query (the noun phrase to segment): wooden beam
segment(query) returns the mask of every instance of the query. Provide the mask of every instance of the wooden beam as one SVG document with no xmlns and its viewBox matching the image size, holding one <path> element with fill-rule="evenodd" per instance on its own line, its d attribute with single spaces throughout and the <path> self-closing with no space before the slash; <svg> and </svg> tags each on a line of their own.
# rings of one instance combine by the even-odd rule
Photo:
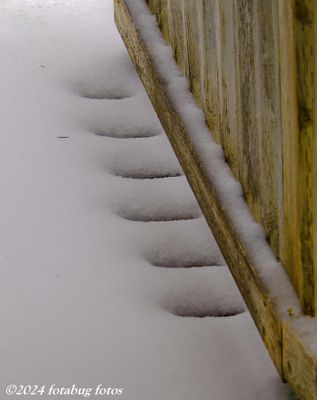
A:
<svg viewBox="0 0 317 400">
<path fill-rule="evenodd" d="M 316 131 L 317 127 L 316 119 L 317 79 L 317 60 L 316 40 L 317 32 L 317 4 L 315 0 L 279 0 L 280 74 L 281 96 L 281 110 L 283 154 L 284 232 L 281 236 L 281 257 L 297 292 L 300 298 L 303 311 L 307 314 L 313 316 L 317 315 L 316 283 L 317 279 L 316 262 L 316 220 L 317 216 L 316 203 Z"/>
<path fill-rule="evenodd" d="M 299 228 L 301 249 L 300 254 L 301 267 L 300 274 L 297 278 L 299 283 L 299 290 L 304 312 L 312 316 L 317 315 L 316 308 L 316 260 L 314 236 L 317 235 L 316 228 L 316 167 L 315 163 L 316 155 L 316 119 L 314 107 L 317 99 L 316 88 L 316 73 L 317 69 L 316 54 L 317 5 L 316 0 L 296 0 L 294 10 L 294 27 L 296 43 L 297 91 L 298 121 L 298 156 L 299 164 L 298 168 L 299 216 Z"/>
<path fill-rule="evenodd" d="M 261 336 L 278 371 L 283 379 L 287 379 L 297 393 L 301 395 L 303 400 L 317 400 L 317 395 L 315 390 L 306 391 L 305 387 L 316 388 L 316 373 L 307 374 L 301 371 L 301 366 L 316 364 L 316 359 L 309 349 L 296 329 L 292 329 L 292 335 L 284 334 L 288 341 L 286 349 L 290 349 L 293 343 L 301 344 L 296 347 L 306 349 L 300 353 L 288 351 L 286 362 L 283 352 L 283 328 L 292 320 L 300 317 L 292 306 L 297 302 L 291 296 L 284 301 L 282 307 L 277 303 L 267 282 L 263 277 L 238 229 L 227 210 L 223 206 L 216 183 L 211 180 L 206 167 L 206 159 L 202 160 L 201 155 L 191 139 L 191 129 L 184 120 L 182 111 L 173 99 L 173 95 L 168 90 L 169 83 L 157 67 L 161 61 L 158 55 L 152 51 L 147 41 L 147 32 L 143 30 L 142 25 L 136 23 L 137 7 L 141 1 L 115 0 L 115 21 L 132 60 L 150 98 L 165 131 L 177 156 L 200 206 L 249 309 Z M 289 373 L 284 371 L 285 362 L 291 364 L 297 372 L 296 379 Z M 290 284 L 285 273 L 284 289 Z"/>
<path fill-rule="evenodd" d="M 285 380 L 290 383 L 295 390 L 300 399 L 310 400 L 308 399 L 317 399 L 317 386 L 316 382 L 317 372 L 317 358 L 302 337 L 302 333 L 299 332 L 299 329 L 296 325 L 296 320 L 293 321 L 289 320 L 287 321 L 283 321 L 283 368 Z M 316 322 L 311 319 L 307 320 L 311 322 Z M 306 320 L 302 323 L 307 324 Z"/>
</svg>

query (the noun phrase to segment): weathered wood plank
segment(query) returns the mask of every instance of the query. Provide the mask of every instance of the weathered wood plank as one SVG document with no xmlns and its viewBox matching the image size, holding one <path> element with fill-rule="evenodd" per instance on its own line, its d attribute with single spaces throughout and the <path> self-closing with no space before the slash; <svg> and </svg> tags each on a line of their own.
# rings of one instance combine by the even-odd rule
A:
<svg viewBox="0 0 317 400">
<path fill-rule="evenodd" d="M 158 24 L 162 32 L 164 38 L 168 43 L 170 40 L 171 34 L 170 30 L 170 26 L 169 19 L 171 14 L 169 12 L 169 0 L 159 0 L 161 1 L 153 0 L 147 0 L 148 5 L 151 10 L 154 15 L 155 13 L 158 23 Z"/>
<path fill-rule="evenodd" d="M 312 354 L 310 349 L 305 344 L 299 335 L 297 330 L 292 321 L 288 320 L 289 321 L 283 321 L 283 369 L 286 380 L 291 383 L 294 390 L 300 399 L 317 399 L 317 386 L 316 382 L 317 376 L 317 358 Z"/>
<path fill-rule="evenodd" d="M 304 312 L 310 315 L 316 315 L 316 285 L 317 281 L 316 270 L 316 187 L 317 183 L 316 174 L 316 111 L 317 87 L 316 80 L 317 68 L 316 31 L 317 21 L 316 2 L 312 0 L 290 2 L 286 0 L 280 0 L 279 4 L 281 96 L 283 148 L 284 222 L 281 250 L 281 258 L 290 276 L 300 298 Z"/>
<path fill-rule="evenodd" d="M 300 290 L 300 271 L 301 267 L 300 252 L 299 227 L 299 188 L 298 184 L 299 176 L 298 127 L 296 84 L 296 59 L 293 8 L 293 3 L 288 0 L 280 0 L 278 3 L 279 7 L 279 11 L 280 65 L 281 105 L 281 113 L 283 156 L 283 223 L 280 234 L 281 242 L 280 257 L 298 293 Z"/>
<path fill-rule="evenodd" d="M 183 0 L 169 0 L 169 8 L 170 12 L 169 17 L 169 29 L 171 33 L 172 43 L 172 48 L 174 52 L 174 56 L 183 74 L 186 74 L 189 68 L 188 63 L 188 52 L 187 39 L 186 34 L 184 17 L 182 7 Z"/>
<path fill-rule="evenodd" d="M 219 99 L 219 76 L 218 65 L 219 53 L 217 44 L 218 38 L 219 9 L 218 0 L 216 0 L 207 5 L 205 1 L 203 13 L 205 38 L 204 42 L 205 46 L 204 52 L 205 56 L 204 60 L 205 64 L 204 68 L 205 72 L 204 86 L 205 98 L 205 102 L 203 106 L 205 113 L 207 123 L 217 143 L 220 143 L 220 123 L 219 118 L 220 114 Z M 212 79 L 207 78 L 212 76 Z"/>
<path fill-rule="evenodd" d="M 279 59 L 278 24 L 278 17 L 277 2 L 273 0 L 255 0 L 254 5 L 254 20 L 255 78 L 256 87 L 254 88 L 256 99 L 255 117 L 256 121 L 256 130 L 255 134 L 258 138 L 259 176 L 259 221 L 263 226 L 272 249 L 277 257 L 279 257 L 280 246 L 279 239 L 280 217 L 282 213 L 282 198 L 283 194 L 282 187 L 282 151 L 280 117 Z"/>
<path fill-rule="evenodd" d="M 202 51 L 204 44 L 204 40 L 202 26 L 203 22 L 202 13 L 202 0 L 197 0 L 193 2 L 189 0 L 185 0 L 182 4 L 182 8 L 184 17 L 184 24 L 183 28 L 186 36 L 186 41 L 188 60 L 188 69 L 187 76 L 190 86 L 190 90 L 194 95 L 200 107 L 204 102 L 205 95 L 204 90 L 204 70 L 205 64 L 203 60 L 204 55 Z"/>
<path fill-rule="evenodd" d="M 240 85 L 239 62 L 237 51 L 238 40 L 236 15 L 237 9 L 236 4 L 227 0 L 224 1 L 220 0 L 218 3 L 219 12 L 218 16 L 219 20 L 218 24 L 218 38 L 217 43 L 219 58 L 218 68 L 219 78 L 218 91 L 219 89 L 219 102 L 220 134 L 222 147 L 223 147 L 226 159 L 235 177 L 239 179 L 241 163 L 245 161 L 244 157 L 246 153 L 243 148 L 243 142 L 242 137 L 238 135 L 242 124 L 241 111 L 241 93 L 239 89 Z M 212 76 L 207 76 L 206 79 L 210 80 Z"/>
<path fill-rule="evenodd" d="M 255 34 L 254 7 L 254 0 L 239 0 L 237 4 L 236 21 L 237 19 L 237 31 L 239 47 L 237 52 L 238 62 L 239 87 L 241 106 L 241 130 L 238 135 L 242 138 L 238 151 L 239 180 L 243 187 L 246 199 L 257 221 L 260 221 L 260 206 L 259 197 L 260 193 L 259 186 L 259 178 L 261 174 L 259 158 L 259 139 L 257 132 L 256 92 L 254 89 L 256 86 L 256 80 L 254 38 Z"/>
<path fill-rule="evenodd" d="M 297 67 L 297 90 L 298 112 L 299 139 L 299 173 L 300 211 L 300 234 L 302 267 L 301 271 L 302 275 L 300 291 L 303 307 L 306 313 L 314 316 L 316 300 L 315 298 L 316 290 L 315 272 L 316 266 L 316 261 L 314 258 L 314 234 L 316 214 L 315 211 L 316 206 L 315 187 L 316 183 L 315 174 L 316 167 L 314 163 L 316 157 L 314 145 L 316 124 L 314 112 L 314 103 L 317 99 L 315 83 L 316 55 L 315 35 L 314 32 L 317 23 L 316 8 L 316 0 L 297 0 L 295 3 L 295 29 L 296 45 Z"/>
<path fill-rule="evenodd" d="M 271 247 L 275 254 L 283 263 L 301 300 L 304 311 L 312 316 L 316 311 L 317 295 L 316 246 L 314 239 L 316 228 L 316 167 L 315 163 L 316 131 L 314 107 L 317 103 L 315 82 L 316 68 L 316 4 L 316 0 L 212 0 L 169 0 L 170 28 L 178 39 L 184 38 L 183 48 L 177 39 L 177 59 L 183 73 L 188 79 L 197 103 L 204 111 L 207 122 L 217 142 L 222 145 L 226 159 L 234 175 L 242 185 L 246 199 L 256 219 L 264 229 Z M 148 0 L 157 4 L 164 4 L 161 0 Z M 167 39 L 175 50 L 175 40 Z"/>
</svg>

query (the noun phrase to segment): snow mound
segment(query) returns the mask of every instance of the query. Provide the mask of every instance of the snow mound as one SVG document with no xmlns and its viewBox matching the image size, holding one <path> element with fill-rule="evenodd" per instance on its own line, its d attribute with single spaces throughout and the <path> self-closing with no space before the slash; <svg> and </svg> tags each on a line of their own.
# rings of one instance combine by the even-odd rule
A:
<svg viewBox="0 0 317 400">
<path fill-rule="evenodd" d="M 183 276 L 181 281 L 176 273 L 170 274 L 169 278 L 171 281 L 169 290 L 164 293 L 164 298 L 161 302 L 161 306 L 176 316 L 187 317 L 231 317 L 243 313 L 246 309 L 244 303 L 227 267 L 225 268 L 207 268 L 182 271 Z"/>
<path fill-rule="evenodd" d="M 193 195 L 184 177 L 177 178 L 179 179 L 143 180 L 126 181 L 120 192 L 116 191 L 112 207 L 115 213 L 128 220 L 135 221 L 169 221 L 195 219 L 201 217 L 201 212 L 196 200 Z"/>
</svg>

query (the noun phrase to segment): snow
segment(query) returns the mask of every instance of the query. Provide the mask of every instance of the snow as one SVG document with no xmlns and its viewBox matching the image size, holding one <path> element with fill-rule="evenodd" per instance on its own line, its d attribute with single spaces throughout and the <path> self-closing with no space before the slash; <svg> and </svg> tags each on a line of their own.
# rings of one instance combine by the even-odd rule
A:
<svg viewBox="0 0 317 400">
<path fill-rule="evenodd" d="M 120 187 L 121 191 L 115 190 L 113 192 L 112 209 L 119 215 L 127 220 L 144 222 L 153 221 L 161 222 L 166 221 L 195 219 L 201 217 L 201 212 L 184 176 L 179 178 L 144 180 L 125 182 L 124 188 Z"/>
<path fill-rule="evenodd" d="M 299 334 L 302 340 L 315 357 L 317 356 L 317 344 L 316 339 L 317 323 L 316 318 L 313 318 L 309 316 L 302 316 L 298 318 L 291 322 L 293 326 Z"/>
<path fill-rule="evenodd" d="M 1 133 L 0 137 L 1 225 L 0 315 L 2 322 L 1 338 L 0 397 L 5 398 L 5 387 L 10 384 L 28 384 L 88 387 L 102 386 L 123 388 L 122 398 L 130 400 L 208 400 L 282 400 L 288 398 L 289 387 L 280 381 L 255 328 L 212 237 L 140 83 L 114 25 L 112 1 L 106 0 L 1 0 L 0 24 Z M 41 398 L 51 398 L 47 393 Z"/>
</svg>

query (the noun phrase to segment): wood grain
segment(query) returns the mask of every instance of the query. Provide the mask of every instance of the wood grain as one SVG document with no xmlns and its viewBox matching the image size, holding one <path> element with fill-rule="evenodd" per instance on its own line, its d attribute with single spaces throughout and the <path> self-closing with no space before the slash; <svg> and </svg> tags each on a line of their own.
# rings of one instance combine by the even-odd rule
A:
<svg viewBox="0 0 317 400">
<path fill-rule="evenodd" d="M 316 155 L 314 143 L 315 139 L 316 122 L 316 118 L 314 114 L 314 99 L 317 101 L 315 81 L 316 57 L 315 38 L 314 31 L 316 28 L 316 1 L 312 0 L 295 0 L 295 28 L 296 46 L 297 80 L 298 121 L 299 133 L 299 198 L 301 258 L 300 282 L 301 284 L 299 291 L 305 312 L 311 315 L 315 314 L 316 292 L 316 284 L 315 277 L 316 261 L 314 251 L 314 233 L 316 221 L 315 172 L 316 167 L 315 162 Z"/>
<path fill-rule="evenodd" d="M 311 399 L 313 400 L 317 399 L 317 386 L 316 382 L 317 376 L 317 360 L 310 350 L 305 344 L 299 335 L 294 325 L 291 320 L 283 321 L 283 367 L 285 379 L 290 382 L 292 386 L 299 398 L 307 400 Z"/>
<path fill-rule="evenodd" d="M 313 109 L 317 103 L 315 81 L 316 69 L 316 1 L 312 0 L 212 0 L 169 0 L 169 8 L 160 0 L 148 0 L 157 6 L 151 8 L 156 16 L 159 3 L 169 16 L 161 23 L 174 33 L 170 37 L 164 36 L 173 49 L 182 73 L 187 77 L 197 103 L 204 111 L 207 123 L 216 141 L 222 145 L 226 159 L 235 177 L 242 185 L 245 197 L 257 222 L 262 225 L 274 254 L 281 260 L 301 300 L 303 309 L 307 314 L 315 315 L 317 307 L 316 284 L 317 277 L 315 236 L 316 226 L 316 167 L 314 159 L 316 152 L 316 126 Z"/>
<path fill-rule="evenodd" d="M 281 230 L 281 257 L 300 298 L 304 312 L 312 316 L 316 315 L 316 237 L 316 181 L 316 110 L 316 73 L 317 69 L 316 56 L 316 2 L 308 0 L 301 2 L 297 1 L 279 0 L 280 51 L 281 105 L 283 156 L 284 224 Z"/>
</svg>

